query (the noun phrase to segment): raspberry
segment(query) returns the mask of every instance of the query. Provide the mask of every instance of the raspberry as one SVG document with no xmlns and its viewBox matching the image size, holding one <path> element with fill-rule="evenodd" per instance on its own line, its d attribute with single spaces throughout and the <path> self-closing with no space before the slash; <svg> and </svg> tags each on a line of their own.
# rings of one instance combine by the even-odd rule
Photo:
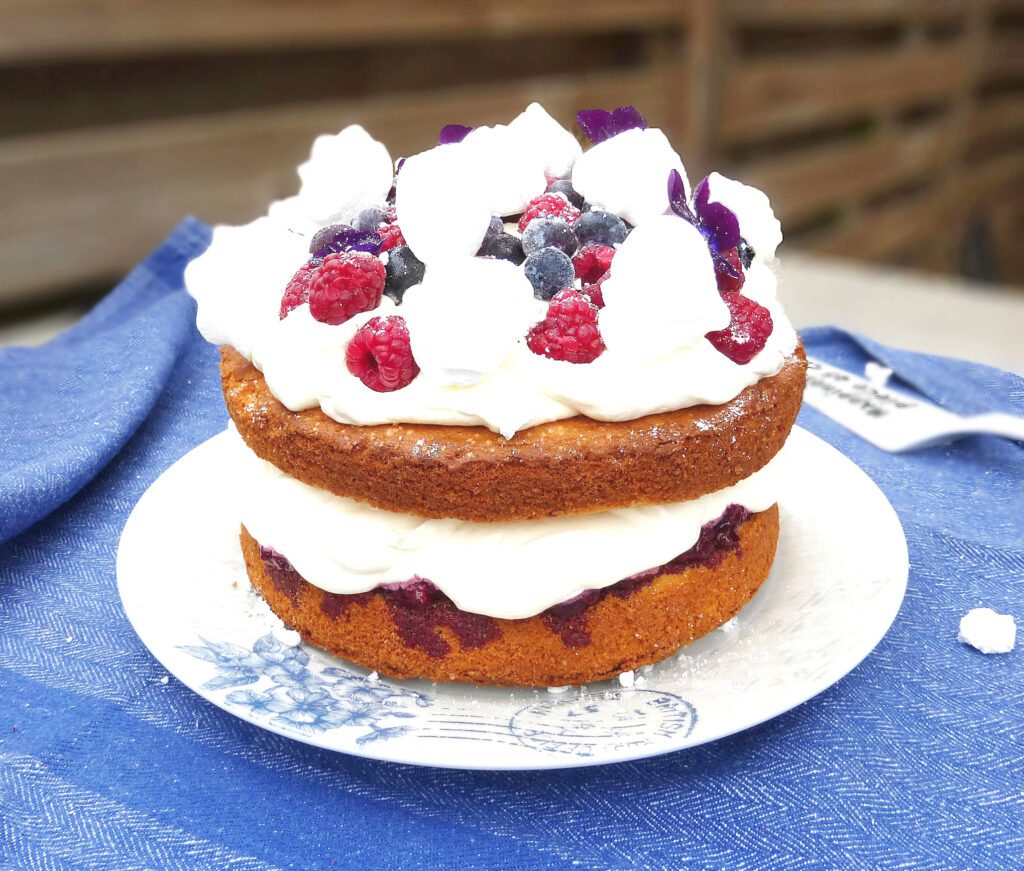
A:
<svg viewBox="0 0 1024 871">
<path fill-rule="evenodd" d="M 709 332 L 706 337 L 716 349 L 738 365 L 746 364 L 759 352 L 763 349 L 774 327 L 769 310 L 739 293 L 728 293 L 722 297 L 731 312 L 731 322 L 726 329 Z"/>
<path fill-rule="evenodd" d="M 320 258 L 312 258 L 299 268 L 286 285 L 281 301 L 279 313 L 279 319 L 283 320 L 291 311 L 308 302 L 310 286 L 317 270 L 323 262 Z"/>
<path fill-rule="evenodd" d="M 532 352 L 549 358 L 574 363 L 588 363 L 593 361 L 606 349 L 598 328 L 598 310 L 581 292 L 571 289 L 558 292 L 551 301 L 545 319 L 532 327 L 527 336 L 527 344 Z"/>
<path fill-rule="evenodd" d="M 398 246 L 403 246 L 407 244 L 403 234 L 398 224 L 393 223 L 388 225 L 380 227 L 377 231 L 382 241 L 378 252 L 387 251 Z"/>
<path fill-rule="evenodd" d="M 539 217 L 560 218 L 572 226 L 581 216 L 580 210 L 573 206 L 564 195 L 556 193 L 545 193 L 530 201 L 519 220 L 518 227 L 520 233 L 524 232 L 531 221 Z"/>
<path fill-rule="evenodd" d="M 390 392 L 407 386 L 420 371 L 412 354 L 408 329 L 404 318 L 400 316 L 373 317 L 358 330 L 350 342 L 346 352 L 346 363 L 348 370 L 362 381 L 364 385 L 377 392 Z"/>
<path fill-rule="evenodd" d="M 608 272 L 594 283 L 583 287 L 581 292 L 591 303 L 599 308 L 603 308 L 605 304 L 603 296 L 602 286 L 605 280 L 610 276 Z"/>
<path fill-rule="evenodd" d="M 741 291 L 745 281 L 741 256 L 736 248 L 732 248 L 721 253 L 720 257 L 725 260 L 738 273 L 738 277 L 732 277 L 721 262 L 715 260 L 715 268 L 718 291 L 723 295 Z"/>
<path fill-rule="evenodd" d="M 334 325 L 343 323 L 358 313 L 371 310 L 379 305 L 386 277 L 385 268 L 381 261 L 368 252 L 350 251 L 345 253 L 328 255 L 314 275 L 309 291 L 310 312 L 316 320 Z"/>
<path fill-rule="evenodd" d="M 595 284 L 606 275 L 609 270 L 616 251 L 610 246 L 598 244 L 590 244 L 583 247 L 573 258 L 573 263 L 576 277 L 580 278 L 584 286 Z"/>
</svg>

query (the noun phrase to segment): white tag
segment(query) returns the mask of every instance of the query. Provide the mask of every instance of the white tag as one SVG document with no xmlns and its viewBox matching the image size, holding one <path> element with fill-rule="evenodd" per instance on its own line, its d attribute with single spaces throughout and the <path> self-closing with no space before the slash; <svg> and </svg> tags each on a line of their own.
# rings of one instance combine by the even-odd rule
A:
<svg viewBox="0 0 1024 871">
<path fill-rule="evenodd" d="M 888 451 L 899 451 L 929 443 L 938 435 L 959 429 L 963 418 L 928 403 L 917 400 L 820 361 L 809 359 L 804 397 L 805 402 L 863 438 Z"/>
</svg>

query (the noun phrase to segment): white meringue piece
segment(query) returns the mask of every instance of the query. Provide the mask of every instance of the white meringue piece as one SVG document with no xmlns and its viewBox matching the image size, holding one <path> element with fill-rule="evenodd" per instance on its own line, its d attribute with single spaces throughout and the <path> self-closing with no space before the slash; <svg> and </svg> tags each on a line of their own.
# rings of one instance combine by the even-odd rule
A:
<svg viewBox="0 0 1024 871">
<path fill-rule="evenodd" d="M 400 311 L 409 324 L 413 354 L 421 370 L 421 375 L 437 385 L 448 387 L 464 387 L 475 384 L 500 367 L 514 346 L 543 314 L 543 309 L 533 297 L 532 286 L 520 267 L 505 260 L 466 257 L 442 261 L 427 267 L 423 283 L 406 291 Z"/>
<path fill-rule="evenodd" d="M 990 608 L 983 607 L 973 609 L 960 619 L 957 640 L 972 647 L 985 654 L 1009 653 L 1014 649 L 1016 638 L 1016 622 L 1012 615 L 1000 614 Z"/>
<path fill-rule="evenodd" d="M 766 194 L 755 188 L 712 171 L 708 178 L 709 202 L 718 202 L 730 209 L 738 218 L 741 235 L 753 248 L 757 256 L 769 260 L 773 259 L 777 249 L 783 238 L 780 222 L 776 217 Z"/>
<path fill-rule="evenodd" d="M 593 206 L 613 213 L 636 226 L 646 219 L 665 214 L 669 208 L 668 193 L 668 177 L 673 168 L 680 173 L 689 192 L 689 183 L 682 161 L 660 128 L 628 130 L 590 148 L 575 163 L 572 174 L 573 187 Z"/>
<path fill-rule="evenodd" d="M 184 272 L 186 288 L 198 302 L 197 326 L 204 337 L 214 345 L 233 345 L 243 356 L 251 357 L 253 346 L 262 331 L 277 319 L 282 293 L 288 281 L 308 256 L 308 240 L 290 231 L 269 217 L 262 217 L 244 226 L 218 226 L 214 228 L 211 244 L 204 253 L 189 263 Z"/>
<path fill-rule="evenodd" d="M 767 305 L 777 299 L 778 275 L 762 258 L 756 257 L 745 272 L 745 278 L 742 290 L 744 296 L 762 305 Z"/>
<path fill-rule="evenodd" d="M 392 161 L 386 146 L 371 137 L 360 125 L 350 125 L 337 134 L 319 136 L 314 142 L 309 160 L 297 169 L 302 182 L 296 203 L 304 213 L 321 225 L 342 222 L 349 223 L 362 210 L 371 206 L 382 206 L 393 181 Z"/>
<path fill-rule="evenodd" d="M 479 158 L 475 150 L 463 142 L 437 146 L 406 159 L 398 176 L 396 188 L 396 207 L 397 219 L 407 243 L 417 257 L 426 264 L 449 258 L 473 257 L 479 248 L 489 224 L 492 212 L 488 192 L 484 185 L 473 183 L 474 177 L 480 175 Z"/>
<path fill-rule="evenodd" d="M 524 127 L 516 128 L 510 125 L 476 127 L 462 142 L 473 154 L 477 162 L 470 184 L 487 191 L 490 214 L 501 216 L 517 214 L 535 197 L 543 193 L 547 185 L 544 173 L 545 159 L 538 150 L 529 146 L 529 130 Z"/>
<path fill-rule="evenodd" d="M 582 153 L 582 148 L 574 136 L 560 124 L 538 103 L 533 102 L 509 124 L 509 128 L 520 134 L 525 147 L 536 159 L 541 166 L 542 172 L 553 178 L 569 178 L 576 161 Z"/>
<path fill-rule="evenodd" d="M 697 342 L 708 332 L 726 327 L 731 316 L 718 292 L 713 263 L 704 238 L 693 226 L 672 214 L 652 218 L 635 228 L 618 249 L 609 278 L 602 284 L 605 306 L 599 317 L 599 327 L 608 349 L 635 360 L 654 360 Z"/>
</svg>

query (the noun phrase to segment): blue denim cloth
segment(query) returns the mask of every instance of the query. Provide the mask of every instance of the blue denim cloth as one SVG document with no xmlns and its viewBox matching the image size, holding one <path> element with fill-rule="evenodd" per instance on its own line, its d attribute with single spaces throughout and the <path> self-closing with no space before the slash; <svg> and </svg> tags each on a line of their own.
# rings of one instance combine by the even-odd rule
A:
<svg viewBox="0 0 1024 871">
<path fill-rule="evenodd" d="M 954 641 L 958 619 L 980 603 L 1024 619 L 1024 447 L 986 436 L 903 456 L 887 455 L 807 408 L 799 422 L 853 458 L 885 490 L 905 525 L 912 566 L 907 599 L 890 633 L 858 669 L 819 697 L 767 724 L 706 746 L 648 760 L 594 769 L 527 773 L 450 772 L 372 762 L 314 749 L 244 724 L 172 681 L 131 631 L 116 593 L 114 560 L 120 531 L 133 504 L 169 464 L 226 425 L 213 350 L 194 332 L 194 306 L 182 290 L 182 266 L 208 244 L 208 227 L 188 220 L 79 325 L 41 349 L 0 351 L 0 691 L 0 868 L 517 867 L 774 867 L 1020 868 L 1024 854 L 1024 653 L 988 658 Z M 904 384 L 956 411 L 1024 411 L 1024 379 L 985 366 L 894 350 L 830 327 L 804 333 L 809 354 L 858 372 L 871 357 L 893 368 Z"/>
</svg>

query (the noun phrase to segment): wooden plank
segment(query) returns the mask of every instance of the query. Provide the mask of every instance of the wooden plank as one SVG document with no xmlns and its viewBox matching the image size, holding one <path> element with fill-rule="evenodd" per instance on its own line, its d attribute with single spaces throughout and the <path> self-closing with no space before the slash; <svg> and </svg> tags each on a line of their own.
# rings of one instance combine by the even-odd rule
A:
<svg viewBox="0 0 1024 871">
<path fill-rule="evenodd" d="M 507 120 L 536 98 L 566 124 L 581 105 L 643 104 L 653 125 L 686 116 L 676 109 L 682 99 L 683 68 L 676 61 L 640 71 L 522 81 L 502 85 L 447 89 L 429 97 L 410 95 L 199 117 L 21 139 L 0 144 L 0 187 L 6 194 L 0 206 L 0 299 L 7 300 L 114 276 L 133 264 L 186 214 L 193 213 L 210 222 L 244 222 L 262 213 L 271 200 L 292 194 L 299 187 L 294 167 L 306 157 L 314 135 L 359 122 L 388 145 L 394 157 L 434 145 L 439 126 L 452 117 L 471 125 Z M 678 142 L 679 129 L 670 127 L 665 131 Z"/>
<path fill-rule="evenodd" d="M 846 226 L 837 228 L 821 238 L 804 243 L 803 247 L 824 254 L 879 261 L 908 249 L 921 240 L 926 238 L 947 219 L 949 196 L 942 188 L 923 192 L 916 196 L 864 213 Z"/>
<path fill-rule="evenodd" d="M 987 81 L 999 81 L 1007 79 L 1019 79 L 1024 77 L 1024 36 L 1018 32 L 1002 33 L 997 28 L 990 38 L 990 42 L 985 58 L 983 76 Z"/>
<path fill-rule="evenodd" d="M 956 142 L 955 131 L 946 123 L 911 131 L 902 131 L 856 142 L 834 144 L 819 148 L 805 148 L 788 155 L 743 165 L 734 169 L 735 176 L 765 191 L 783 223 L 807 217 L 817 212 L 896 187 L 941 170 L 952 158 Z"/>
<path fill-rule="evenodd" d="M 947 99 L 950 91 L 962 83 L 969 72 L 968 56 L 958 47 L 925 51 L 919 50 L 821 58 L 817 57 L 767 60 L 739 65 L 729 75 L 724 87 L 721 134 L 727 142 L 737 142 L 865 113 L 874 113 L 922 102 Z"/>
<path fill-rule="evenodd" d="M 284 2 L 244 0 L 9 0 L 0 6 L 0 59 L 24 61 L 52 57 L 104 57 L 120 54 L 244 49 L 248 50 L 290 45 L 345 45 L 429 39 L 490 37 L 529 33 L 582 32 L 614 29 L 635 30 L 677 23 L 687 14 L 684 0 L 561 0 L 555 3 L 548 0 L 388 0 L 384 15 L 362 0 L 304 0 L 300 5 Z"/>
<path fill-rule="evenodd" d="M 994 159 L 973 161 L 963 169 L 957 179 L 956 189 L 960 202 L 967 204 L 1015 197 L 1019 197 L 1024 189 L 1024 153 L 1018 152 L 1002 155 Z"/>
<path fill-rule="evenodd" d="M 1024 131 L 1024 93 L 983 101 L 979 100 L 973 111 L 970 123 L 970 138 L 973 143 L 989 143 L 1014 136 L 1020 136 Z"/>
<path fill-rule="evenodd" d="M 946 17 L 962 12 L 971 0 L 904 0 L 897 2 L 890 0 L 845 0 L 841 2 L 817 0 L 727 0 L 726 5 L 732 18 L 744 24 L 768 25 L 845 27 L 858 24 L 871 24 L 925 17 L 929 18 Z"/>
</svg>

